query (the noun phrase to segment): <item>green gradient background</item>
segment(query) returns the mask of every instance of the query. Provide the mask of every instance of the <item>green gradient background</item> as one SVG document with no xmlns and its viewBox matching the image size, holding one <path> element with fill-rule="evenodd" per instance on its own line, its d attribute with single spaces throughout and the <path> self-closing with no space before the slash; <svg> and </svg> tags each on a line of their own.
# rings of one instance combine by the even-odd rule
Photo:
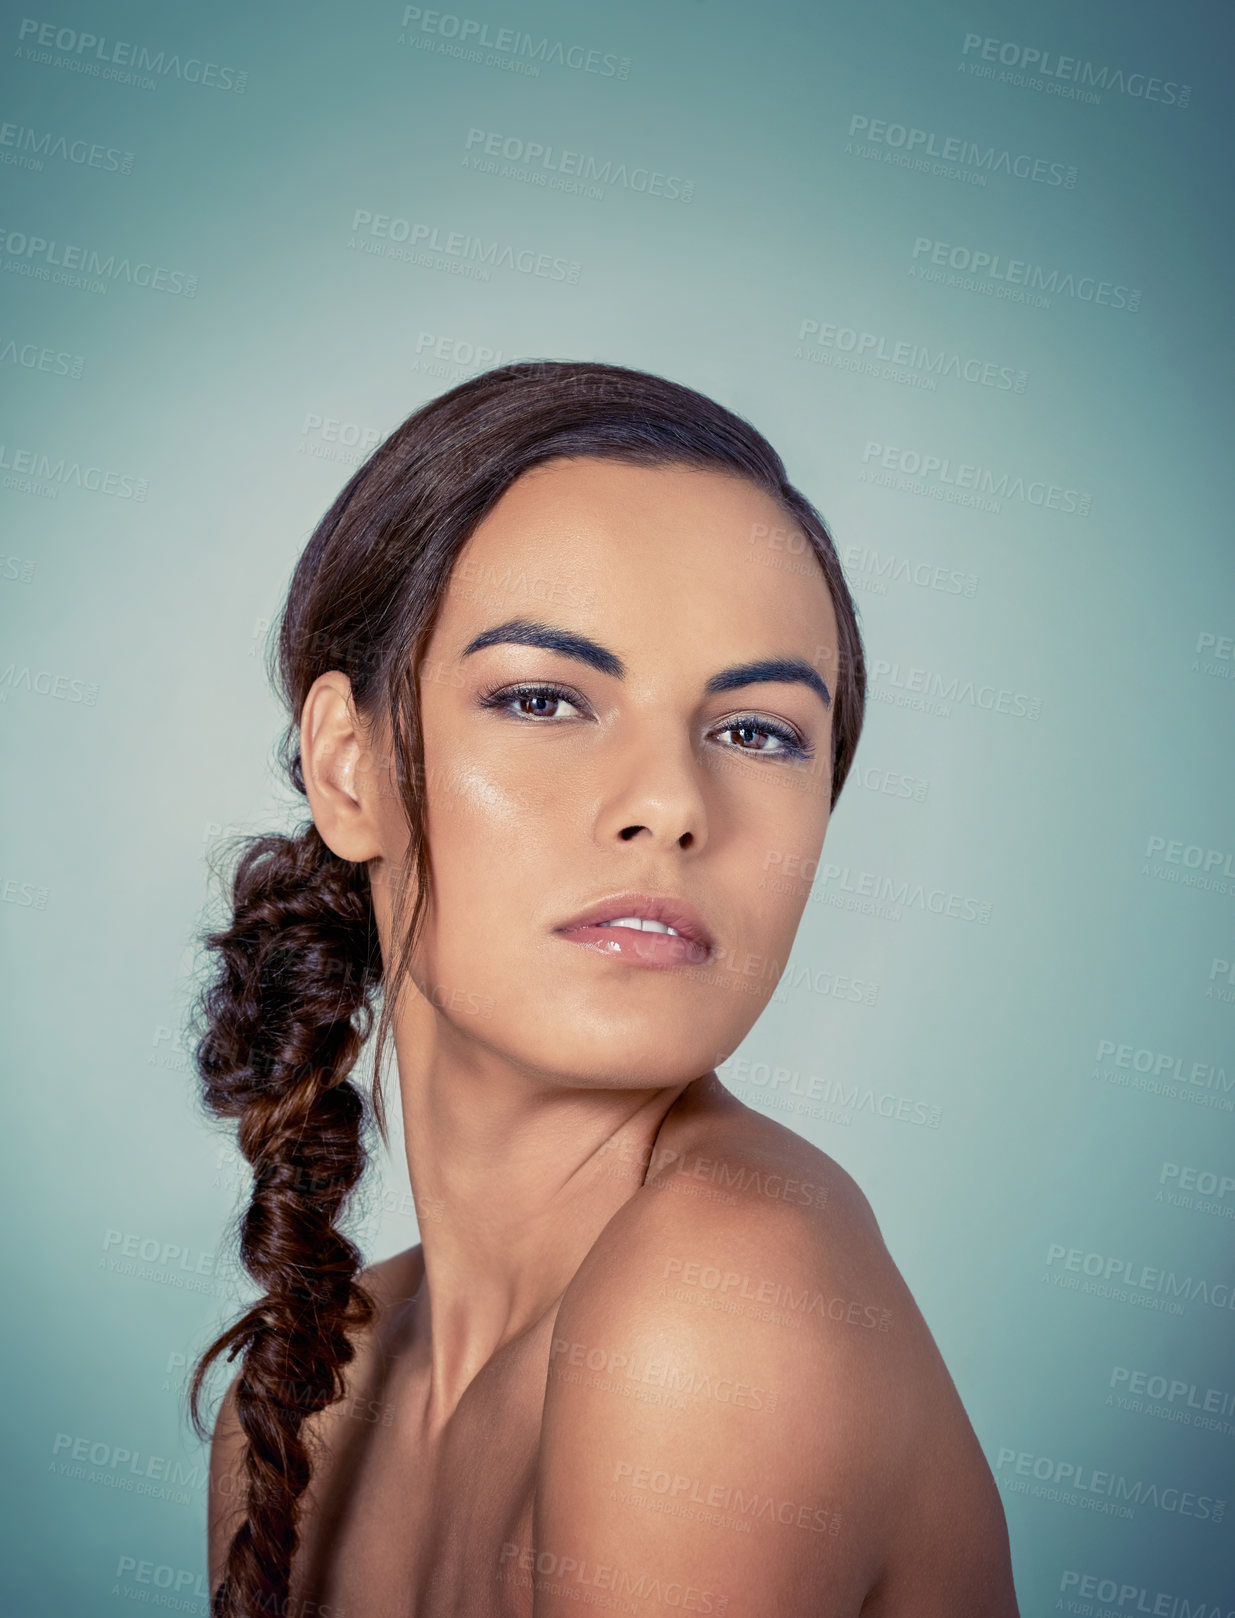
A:
<svg viewBox="0 0 1235 1618">
<path fill-rule="evenodd" d="M 285 826 L 294 808 L 270 761 L 282 717 L 263 679 L 262 644 L 301 546 L 353 464 L 306 454 L 310 414 L 385 432 L 468 370 L 425 363 L 422 333 L 522 356 L 599 359 L 655 370 L 712 394 L 764 430 L 848 547 L 978 576 L 972 598 L 853 575 L 870 659 L 1006 687 L 1042 702 L 1037 722 L 957 704 L 948 718 L 896 706 L 878 678 L 857 766 L 928 781 L 924 802 L 893 797 L 854 777 L 828 831 L 827 861 L 989 902 L 987 926 L 906 909 L 899 922 L 810 903 L 791 964 L 879 985 L 873 1006 L 786 985 L 738 1055 L 940 1109 L 934 1129 L 854 1108 L 839 1121 L 773 1110 L 856 1175 L 937 1338 L 1001 1483 L 1011 1449 L 1227 1500 L 1235 1493 L 1235 1438 L 1108 1404 L 1114 1365 L 1235 1391 L 1235 1311 L 1190 1302 L 1179 1317 L 1047 1284 L 1052 1243 L 1231 1284 L 1233 1219 L 1154 1201 L 1164 1161 L 1235 1176 L 1235 1002 L 1214 960 L 1235 961 L 1235 881 L 1210 892 L 1144 874 L 1152 836 L 1235 854 L 1232 661 L 1205 673 L 1197 637 L 1235 634 L 1229 464 L 1230 12 L 1216 5 L 707 5 L 691 0 L 456 13 L 631 59 L 625 80 L 547 65 L 533 78 L 399 44 L 401 5 L 356 6 L 67 6 L 38 19 L 245 69 L 242 96 L 165 79 L 151 92 L 22 58 L 18 9 L 6 12 L 3 122 L 135 153 L 130 176 L 46 158 L 41 169 L 2 163 L 3 229 L 157 262 L 200 277 L 193 300 L 118 283 L 95 295 L 4 270 L 3 338 L 84 357 L 80 380 L 2 362 L 5 466 L 24 448 L 150 480 L 144 503 L 63 487 L 51 498 L 4 483 L 0 724 L 10 784 L 4 799 L 8 1216 L 3 1609 L 20 1615 L 131 1613 L 121 1558 L 204 1577 L 204 1459 L 183 1416 L 182 1371 L 232 1309 L 238 1288 L 228 1226 L 242 1195 L 231 1145 L 200 1122 L 181 1028 L 217 832 Z M 1008 1490 L 1004 1494 L 1025 1618 L 1055 1610 L 1065 1569 L 1235 1610 L 1231 1527 L 1140 1504 L 1131 1521 Z M 987 249 L 1144 290 L 1137 313 L 1057 297 L 1043 310 L 922 281 L 908 274 L 917 237 Z M 693 179 L 689 205 L 612 188 L 594 201 L 463 168 L 464 139 L 473 126 Z M 355 209 L 408 218 L 581 262 L 577 286 L 497 269 L 486 283 L 348 250 Z M 794 357 L 805 318 L 904 339 L 1028 372 L 1022 395 L 944 378 L 929 392 Z M 1009 501 L 987 514 L 860 480 L 871 440 L 1091 492 L 1086 518 Z M 855 113 L 1077 167 L 1072 190 L 992 174 L 982 188 L 845 154 Z M 1187 109 L 1109 92 L 1088 106 L 961 71 L 968 32 L 1193 85 Z M 1216 1108 L 1093 1079 L 1102 1039 L 1221 1067 Z M 180 1467 L 182 1502 L 64 1475 L 56 1435 L 99 1445 L 109 1473 L 118 1447 Z M 108 1231 L 219 1260 L 214 1295 L 174 1285 L 175 1257 L 144 1279 L 106 1269 Z M 399 1158 L 369 1185 L 359 1233 L 372 1258 L 417 1240 Z M 21 670 L 98 683 L 92 706 L 24 688 Z"/>
</svg>

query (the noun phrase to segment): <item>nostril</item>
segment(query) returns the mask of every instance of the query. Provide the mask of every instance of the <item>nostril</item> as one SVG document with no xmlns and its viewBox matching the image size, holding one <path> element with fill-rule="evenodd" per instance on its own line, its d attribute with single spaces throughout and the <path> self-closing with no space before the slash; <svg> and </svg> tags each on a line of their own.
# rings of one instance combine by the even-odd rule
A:
<svg viewBox="0 0 1235 1618">
<path fill-rule="evenodd" d="M 629 840 L 639 832 L 642 828 L 638 826 L 628 826 L 621 831 L 620 835 L 623 840 Z"/>
</svg>

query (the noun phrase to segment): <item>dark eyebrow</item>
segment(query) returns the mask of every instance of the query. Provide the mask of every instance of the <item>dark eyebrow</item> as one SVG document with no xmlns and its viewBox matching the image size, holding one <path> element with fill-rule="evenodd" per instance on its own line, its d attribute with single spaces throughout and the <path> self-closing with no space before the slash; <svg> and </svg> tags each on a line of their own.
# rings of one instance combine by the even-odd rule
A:
<svg viewBox="0 0 1235 1618">
<path fill-rule="evenodd" d="M 513 619 L 482 632 L 467 644 L 460 656 L 465 657 L 488 646 L 505 643 L 524 645 L 556 652 L 583 662 L 611 677 L 623 678 L 626 667 L 617 656 L 588 637 L 544 623 L 522 619 Z"/>
<path fill-rule="evenodd" d="M 618 656 L 589 637 L 541 622 L 517 618 L 487 629 L 472 639 L 462 651 L 461 658 L 495 644 L 518 644 L 555 652 L 582 662 L 611 677 L 622 679 L 627 669 Z M 825 683 L 813 667 L 801 659 L 771 658 L 731 667 L 711 676 L 705 687 L 705 694 L 711 695 L 758 683 L 777 682 L 804 684 L 818 695 L 827 707 L 831 706 L 831 696 Z"/>
<path fill-rule="evenodd" d="M 831 697 L 826 684 L 811 665 L 800 659 L 773 658 L 753 662 L 729 668 L 711 677 L 705 687 L 705 693 L 709 695 L 763 682 L 803 683 L 818 695 L 826 706 L 831 707 Z"/>
</svg>

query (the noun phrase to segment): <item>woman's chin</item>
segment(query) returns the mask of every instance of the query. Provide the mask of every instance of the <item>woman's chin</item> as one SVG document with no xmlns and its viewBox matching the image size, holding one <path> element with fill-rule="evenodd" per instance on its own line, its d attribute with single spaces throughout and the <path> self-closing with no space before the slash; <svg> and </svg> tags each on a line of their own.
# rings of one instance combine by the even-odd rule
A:
<svg viewBox="0 0 1235 1618">
<path fill-rule="evenodd" d="M 568 1028 L 557 1025 L 549 1041 L 539 1029 L 536 1038 L 509 1048 L 509 1055 L 520 1069 L 544 1074 L 546 1082 L 564 1088 L 633 1090 L 678 1087 L 712 1070 L 722 1052 L 736 1047 L 740 1039 L 726 1041 L 723 1030 L 716 1039 L 700 1037 L 699 1027 L 684 1028 L 680 1020 L 672 1027 L 657 1026 L 635 1030 L 625 1023 L 607 1030 L 591 1027 L 572 1036 Z"/>
</svg>

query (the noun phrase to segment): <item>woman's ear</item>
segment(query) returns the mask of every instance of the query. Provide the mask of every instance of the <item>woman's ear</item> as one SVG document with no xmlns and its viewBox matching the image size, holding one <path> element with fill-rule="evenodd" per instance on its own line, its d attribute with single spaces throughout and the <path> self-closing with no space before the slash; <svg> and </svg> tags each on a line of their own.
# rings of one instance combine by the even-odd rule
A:
<svg viewBox="0 0 1235 1618">
<path fill-rule="evenodd" d="M 377 765 L 381 762 L 368 727 L 356 710 L 348 677 L 337 670 L 318 675 L 305 698 L 300 725 L 300 746 L 303 776 L 313 819 L 322 840 L 339 858 L 359 863 L 384 855 L 381 819 L 377 811 L 383 783 Z"/>
</svg>

